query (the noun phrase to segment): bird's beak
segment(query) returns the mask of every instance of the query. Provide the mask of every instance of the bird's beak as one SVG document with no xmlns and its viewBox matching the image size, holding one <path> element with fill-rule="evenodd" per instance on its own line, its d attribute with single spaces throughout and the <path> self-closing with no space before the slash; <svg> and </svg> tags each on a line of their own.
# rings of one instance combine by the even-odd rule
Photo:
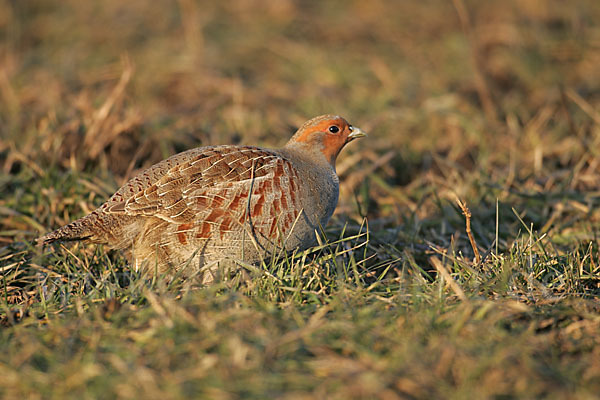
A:
<svg viewBox="0 0 600 400">
<path fill-rule="evenodd" d="M 348 136 L 347 142 L 348 140 L 348 142 L 358 138 L 367 136 L 367 134 L 359 128 L 355 127 L 352 127 L 352 131 L 351 132 Z"/>
</svg>

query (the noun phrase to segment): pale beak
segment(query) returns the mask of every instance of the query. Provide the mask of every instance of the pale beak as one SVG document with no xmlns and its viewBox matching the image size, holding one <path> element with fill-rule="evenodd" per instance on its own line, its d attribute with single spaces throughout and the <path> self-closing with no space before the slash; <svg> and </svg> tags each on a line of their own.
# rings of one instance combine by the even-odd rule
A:
<svg viewBox="0 0 600 400">
<path fill-rule="evenodd" d="M 348 137 L 347 141 L 349 141 L 362 137 L 366 137 L 367 135 L 366 133 L 361 130 L 362 129 L 355 127 L 351 127 L 352 130 Z"/>
</svg>

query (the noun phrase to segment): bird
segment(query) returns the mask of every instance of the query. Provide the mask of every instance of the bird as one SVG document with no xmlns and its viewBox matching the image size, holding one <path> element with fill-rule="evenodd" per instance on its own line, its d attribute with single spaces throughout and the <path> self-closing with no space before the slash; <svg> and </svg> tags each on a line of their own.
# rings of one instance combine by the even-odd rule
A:
<svg viewBox="0 0 600 400">
<path fill-rule="evenodd" d="M 306 121 L 282 148 L 274 149 L 237 145 L 204 146 L 178 153 L 144 170 L 128 181 L 98 208 L 89 214 L 37 239 L 38 246 L 60 241 L 82 241 L 105 245 L 112 249 L 125 250 L 129 255 L 131 267 L 151 276 L 159 272 L 170 277 L 184 269 L 200 274 L 203 283 L 213 283 L 225 266 L 239 269 L 240 263 L 252 264 L 272 257 L 282 251 L 304 250 L 315 244 L 318 231 L 327 224 L 337 206 L 339 195 L 339 181 L 335 167 L 337 156 L 346 144 L 367 134 L 338 115 L 322 115 Z"/>
</svg>

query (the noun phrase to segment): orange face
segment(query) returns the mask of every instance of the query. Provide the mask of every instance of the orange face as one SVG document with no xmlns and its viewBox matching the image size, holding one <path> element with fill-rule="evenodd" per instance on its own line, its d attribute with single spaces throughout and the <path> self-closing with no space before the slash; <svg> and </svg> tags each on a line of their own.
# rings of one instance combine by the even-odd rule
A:
<svg viewBox="0 0 600 400">
<path fill-rule="evenodd" d="M 356 138 L 366 136 L 366 134 L 359 129 L 352 126 L 344 119 L 338 116 L 326 115 L 314 118 L 305 123 L 291 139 L 299 143 L 304 143 L 312 147 L 317 148 L 322 152 L 331 165 L 335 165 L 335 161 L 342 148 L 348 143 Z"/>
</svg>

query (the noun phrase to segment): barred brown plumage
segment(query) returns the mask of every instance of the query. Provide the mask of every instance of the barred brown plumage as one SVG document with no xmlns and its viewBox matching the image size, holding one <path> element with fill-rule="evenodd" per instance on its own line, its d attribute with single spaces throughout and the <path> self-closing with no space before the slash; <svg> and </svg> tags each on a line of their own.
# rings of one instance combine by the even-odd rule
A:
<svg viewBox="0 0 600 400">
<path fill-rule="evenodd" d="M 209 283 L 218 267 L 240 260 L 254 262 L 270 256 L 277 249 L 289 250 L 309 247 L 315 241 L 315 230 L 327 223 L 337 205 L 339 185 L 335 169 L 335 159 L 346 143 L 365 134 L 338 116 L 325 115 L 308 120 L 282 149 L 265 149 L 249 146 L 212 146 L 196 148 L 175 155 L 149 168 L 130 180 L 105 203 L 92 213 L 38 239 L 38 243 L 45 244 L 60 240 L 85 240 L 96 243 L 103 243 L 117 249 L 132 247 L 132 262 L 136 268 L 143 268 L 151 273 L 157 268 L 162 272 L 175 271 L 184 264 L 205 270 L 204 281 Z"/>
</svg>

